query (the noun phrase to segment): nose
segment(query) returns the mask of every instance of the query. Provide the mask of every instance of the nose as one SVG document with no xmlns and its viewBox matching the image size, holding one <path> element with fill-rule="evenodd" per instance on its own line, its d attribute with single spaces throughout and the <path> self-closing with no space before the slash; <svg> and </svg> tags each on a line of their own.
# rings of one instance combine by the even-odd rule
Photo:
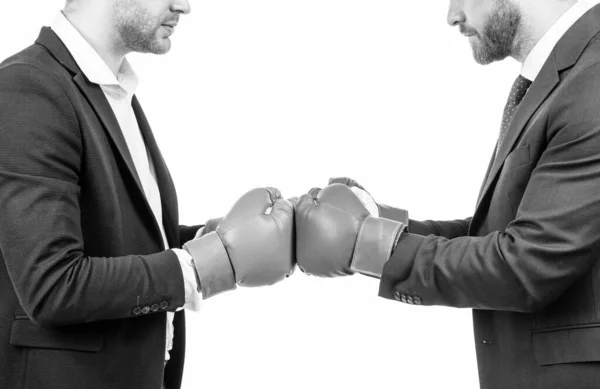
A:
<svg viewBox="0 0 600 389">
<path fill-rule="evenodd" d="M 191 11 L 191 7 L 188 0 L 175 0 L 172 5 L 171 7 L 171 11 L 185 14 L 189 14 Z"/>
<path fill-rule="evenodd" d="M 451 26 L 456 26 L 462 24 L 466 21 L 465 15 L 462 9 L 461 4 L 462 0 L 450 0 L 450 3 L 447 18 L 447 23 Z"/>
</svg>

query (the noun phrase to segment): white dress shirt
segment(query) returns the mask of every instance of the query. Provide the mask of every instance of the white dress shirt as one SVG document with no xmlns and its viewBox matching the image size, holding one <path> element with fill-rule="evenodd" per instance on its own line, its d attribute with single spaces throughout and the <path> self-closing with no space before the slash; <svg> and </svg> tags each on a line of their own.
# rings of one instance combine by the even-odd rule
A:
<svg viewBox="0 0 600 389">
<path fill-rule="evenodd" d="M 556 45 L 561 38 L 583 15 L 598 3 L 598 0 L 580 0 L 568 10 L 560 17 L 553 24 L 536 44 L 527 57 L 523 64 L 521 71 L 521 75 L 531 81 L 534 81 Z"/>
<path fill-rule="evenodd" d="M 60 11 L 51 26 L 52 30 L 56 33 L 65 45 L 89 81 L 100 86 L 106 97 L 116 117 L 125 139 L 148 202 L 159 225 L 164 247 L 169 248 L 164 228 L 162 214 L 161 197 L 156 178 L 154 167 L 149 156 L 132 107 L 132 100 L 138 85 L 138 78 L 127 60 L 125 58 L 116 76 L 111 72 L 108 66 L 95 50 Z M 179 259 L 184 278 L 185 290 L 185 304 L 182 308 L 198 311 L 202 297 L 198 289 L 191 256 L 184 250 L 173 249 Z M 167 311 L 167 326 L 165 360 L 169 360 L 169 350 L 171 350 L 174 331 L 173 323 L 174 313 Z"/>
</svg>

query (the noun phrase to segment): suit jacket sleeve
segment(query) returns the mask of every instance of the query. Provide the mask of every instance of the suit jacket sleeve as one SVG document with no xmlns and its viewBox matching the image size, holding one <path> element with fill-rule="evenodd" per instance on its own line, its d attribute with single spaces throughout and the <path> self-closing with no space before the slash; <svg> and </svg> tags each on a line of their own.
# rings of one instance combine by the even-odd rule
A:
<svg viewBox="0 0 600 389">
<path fill-rule="evenodd" d="M 600 254 L 600 110 L 597 93 L 600 89 L 600 66 L 596 65 L 569 83 L 554 100 L 546 125 L 545 148 L 530 176 L 514 220 L 502 231 L 497 231 L 482 237 L 458 237 L 453 239 L 437 236 L 424 236 L 408 233 L 402 235 L 394 253 L 384 268 L 380 288 L 380 295 L 391 299 L 395 292 L 413 293 L 419 297 L 424 305 L 438 305 L 524 312 L 534 312 L 554 301 L 597 262 Z"/>
<path fill-rule="evenodd" d="M 59 82 L 36 65 L 13 63 L 0 69 L 0 247 L 0 251 L 21 305 L 32 321 L 42 326 L 54 326 L 130 317 L 134 307 L 153 303 L 156 296 L 163 296 L 172 311 L 184 304 L 184 288 L 182 272 L 176 254 L 170 250 L 150 255 L 132 255 L 108 258 L 86 256 L 81 230 L 78 197 L 81 189 L 78 184 L 83 151 L 77 116 Z"/>
<path fill-rule="evenodd" d="M 408 218 L 408 211 L 383 204 L 377 203 L 379 213 L 379 217 L 381 217 L 396 221 L 401 222 L 408 226 L 410 232 L 420 235 L 433 235 L 442 236 L 450 239 L 456 237 L 467 235 L 470 224 L 471 218 L 461 220 L 445 221 L 421 221 L 413 220 Z"/>
<path fill-rule="evenodd" d="M 429 220 L 423 221 L 409 220 L 409 231 L 414 234 L 421 235 L 434 235 L 444 237 L 450 239 L 468 235 L 468 231 L 471 219 L 471 218 L 456 220 L 448 221 L 435 221 Z"/>
</svg>

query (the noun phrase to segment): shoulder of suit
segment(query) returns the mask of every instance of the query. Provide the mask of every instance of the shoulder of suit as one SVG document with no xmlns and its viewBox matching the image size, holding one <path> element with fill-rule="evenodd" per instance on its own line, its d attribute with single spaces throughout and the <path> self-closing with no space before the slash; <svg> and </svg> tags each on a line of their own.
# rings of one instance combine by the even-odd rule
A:
<svg viewBox="0 0 600 389">
<path fill-rule="evenodd" d="M 587 67 L 592 66 L 600 62 L 600 31 L 589 43 L 583 51 L 577 61 L 575 66 L 583 67 Z"/>
<path fill-rule="evenodd" d="M 15 74 L 20 74 L 24 68 L 34 68 L 39 72 L 39 76 L 53 78 L 55 82 L 62 84 L 71 82 L 72 76 L 48 51 L 46 48 L 39 44 L 34 44 L 7 58 L 0 63 L 0 78 L 3 74 L 9 77 Z"/>
</svg>

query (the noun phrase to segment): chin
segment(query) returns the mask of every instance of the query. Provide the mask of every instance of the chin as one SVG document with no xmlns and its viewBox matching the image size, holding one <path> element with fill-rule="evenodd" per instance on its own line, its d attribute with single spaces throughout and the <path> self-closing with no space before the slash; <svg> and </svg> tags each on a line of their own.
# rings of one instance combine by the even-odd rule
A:
<svg viewBox="0 0 600 389">
<path fill-rule="evenodd" d="M 167 54 L 170 50 L 170 45 L 169 47 L 161 48 L 162 49 L 158 51 L 154 54 L 162 55 Z"/>
<path fill-rule="evenodd" d="M 150 51 L 154 54 L 162 55 L 167 53 L 170 51 L 171 47 L 171 41 L 167 38 L 163 38 L 157 40 Z"/>
<path fill-rule="evenodd" d="M 485 49 L 485 47 L 480 47 L 482 46 L 475 43 L 472 46 L 472 51 L 473 57 L 477 64 L 483 65 L 487 65 L 493 62 L 495 62 L 488 54 Z"/>
</svg>

